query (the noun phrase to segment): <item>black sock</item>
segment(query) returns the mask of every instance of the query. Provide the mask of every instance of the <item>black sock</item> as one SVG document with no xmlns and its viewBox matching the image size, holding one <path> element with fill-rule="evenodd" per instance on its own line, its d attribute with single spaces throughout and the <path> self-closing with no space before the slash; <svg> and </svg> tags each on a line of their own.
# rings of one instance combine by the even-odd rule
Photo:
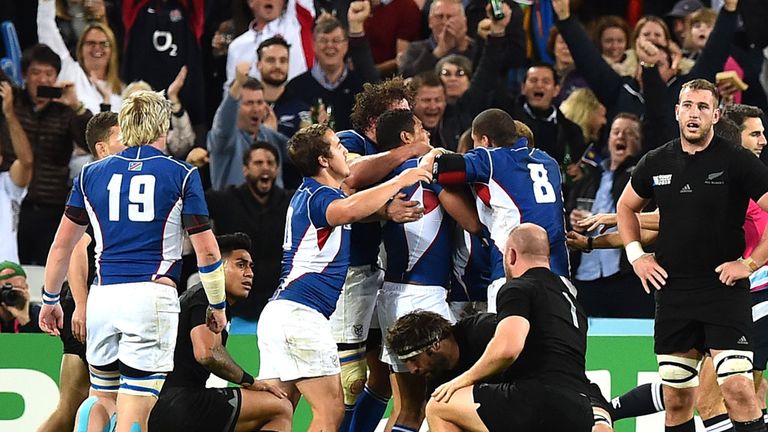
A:
<svg viewBox="0 0 768 432">
<path fill-rule="evenodd" d="M 766 409 L 762 409 L 762 413 L 763 417 L 765 423 L 768 424 L 768 410 Z"/>
<path fill-rule="evenodd" d="M 665 432 L 695 432 L 696 430 L 695 423 L 692 417 L 690 420 L 682 424 L 675 426 L 665 426 Z"/>
<path fill-rule="evenodd" d="M 612 409 L 611 415 L 614 422 L 622 419 L 636 417 L 663 411 L 664 407 L 662 387 L 660 383 L 652 383 L 638 386 L 621 396 L 615 398 L 611 401 Z"/>
<path fill-rule="evenodd" d="M 766 432 L 766 426 L 764 422 L 762 415 L 761 417 L 748 421 L 744 422 L 740 422 L 732 420 L 735 432 Z"/>
<path fill-rule="evenodd" d="M 729 414 L 721 414 L 709 419 L 703 421 L 704 426 L 706 431 L 730 432 L 734 432 L 733 426 L 728 415 Z"/>
</svg>

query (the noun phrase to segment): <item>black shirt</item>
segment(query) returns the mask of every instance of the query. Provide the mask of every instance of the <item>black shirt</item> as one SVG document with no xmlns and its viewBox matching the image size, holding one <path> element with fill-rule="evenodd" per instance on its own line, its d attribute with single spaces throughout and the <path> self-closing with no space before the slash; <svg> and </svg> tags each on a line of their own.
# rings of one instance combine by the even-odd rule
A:
<svg viewBox="0 0 768 432">
<path fill-rule="evenodd" d="M 631 185 L 641 198 L 654 198 L 660 211 L 659 237 L 656 243 L 656 259 L 668 273 L 670 278 L 718 278 L 714 269 L 722 263 L 738 259 L 745 248 L 743 225 L 750 197 L 756 201 L 768 191 L 768 169 L 751 153 L 716 136 L 707 148 L 694 154 L 685 153 L 682 149 L 680 140 L 676 139 L 649 153 L 640 160 L 633 173 Z"/>
<path fill-rule="evenodd" d="M 523 350 L 515 362 L 505 373 L 505 381 L 524 379 L 530 379 L 557 386 L 563 386 L 582 393 L 589 393 L 585 371 L 585 361 L 588 325 L 586 315 L 559 276 L 547 269 L 539 267 L 528 270 L 521 277 L 508 280 L 498 293 L 497 302 L 497 322 L 512 316 L 520 316 L 529 321 L 530 327 Z"/>
<path fill-rule="evenodd" d="M 184 387 L 205 388 L 205 384 L 210 375 L 209 371 L 199 364 L 195 358 L 190 333 L 197 326 L 206 324 L 206 312 L 209 303 L 201 282 L 187 289 L 180 299 L 180 311 L 177 337 L 174 355 L 174 369 L 167 377 L 164 387 Z M 226 345 L 228 334 L 226 329 L 221 332 L 222 345 Z M 229 321 L 229 308 L 227 308 L 227 320 Z"/>
</svg>

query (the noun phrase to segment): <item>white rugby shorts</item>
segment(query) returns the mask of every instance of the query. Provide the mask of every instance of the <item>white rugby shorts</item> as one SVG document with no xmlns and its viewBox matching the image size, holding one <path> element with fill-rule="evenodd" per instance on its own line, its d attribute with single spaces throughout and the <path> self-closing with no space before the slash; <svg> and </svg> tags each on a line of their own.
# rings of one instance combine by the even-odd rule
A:
<svg viewBox="0 0 768 432">
<path fill-rule="evenodd" d="M 374 327 L 378 324 L 378 320 L 374 313 L 378 293 L 383 284 L 384 272 L 378 268 L 368 265 L 349 267 L 344 286 L 336 305 L 336 309 L 330 318 L 331 330 L 336 343 L 361 343 L 367 340 L 369 330 L 374 322 Z"/>
</svg>

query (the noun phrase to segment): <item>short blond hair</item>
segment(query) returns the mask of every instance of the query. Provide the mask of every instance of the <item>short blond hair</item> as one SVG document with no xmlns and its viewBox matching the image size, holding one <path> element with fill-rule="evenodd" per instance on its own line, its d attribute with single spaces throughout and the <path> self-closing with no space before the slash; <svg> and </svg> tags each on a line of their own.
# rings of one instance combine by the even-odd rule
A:
<svg viewBox="0 0 768 432">
<path fill-rule="evenodd" d="M 151 144 L 167 134 L 170 126 L 171 102 L 167 100 L 162 92 L 158 92 L 142 90 L 134 93 L 123 101 L 118 118 L 120 129 L 120 140 L 125 146 L 130 147 Z"/>
</svg>

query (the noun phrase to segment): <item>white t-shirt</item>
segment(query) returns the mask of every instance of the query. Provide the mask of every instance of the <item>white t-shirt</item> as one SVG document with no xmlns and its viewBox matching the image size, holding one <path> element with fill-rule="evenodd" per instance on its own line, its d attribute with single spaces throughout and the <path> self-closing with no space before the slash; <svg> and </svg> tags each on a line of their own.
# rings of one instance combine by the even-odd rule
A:
<svg viewBox="0 0 768 432">
<path fill-rule="evenodd" d="M 0 261 L 8 260 L 17 263 L 19 262 L 18 253 L 17 232 L 21 203 L 27 193 L 27 187 L 20 187 L 13 183 L 9 171 L 0 172 Z"/>
</svg>

